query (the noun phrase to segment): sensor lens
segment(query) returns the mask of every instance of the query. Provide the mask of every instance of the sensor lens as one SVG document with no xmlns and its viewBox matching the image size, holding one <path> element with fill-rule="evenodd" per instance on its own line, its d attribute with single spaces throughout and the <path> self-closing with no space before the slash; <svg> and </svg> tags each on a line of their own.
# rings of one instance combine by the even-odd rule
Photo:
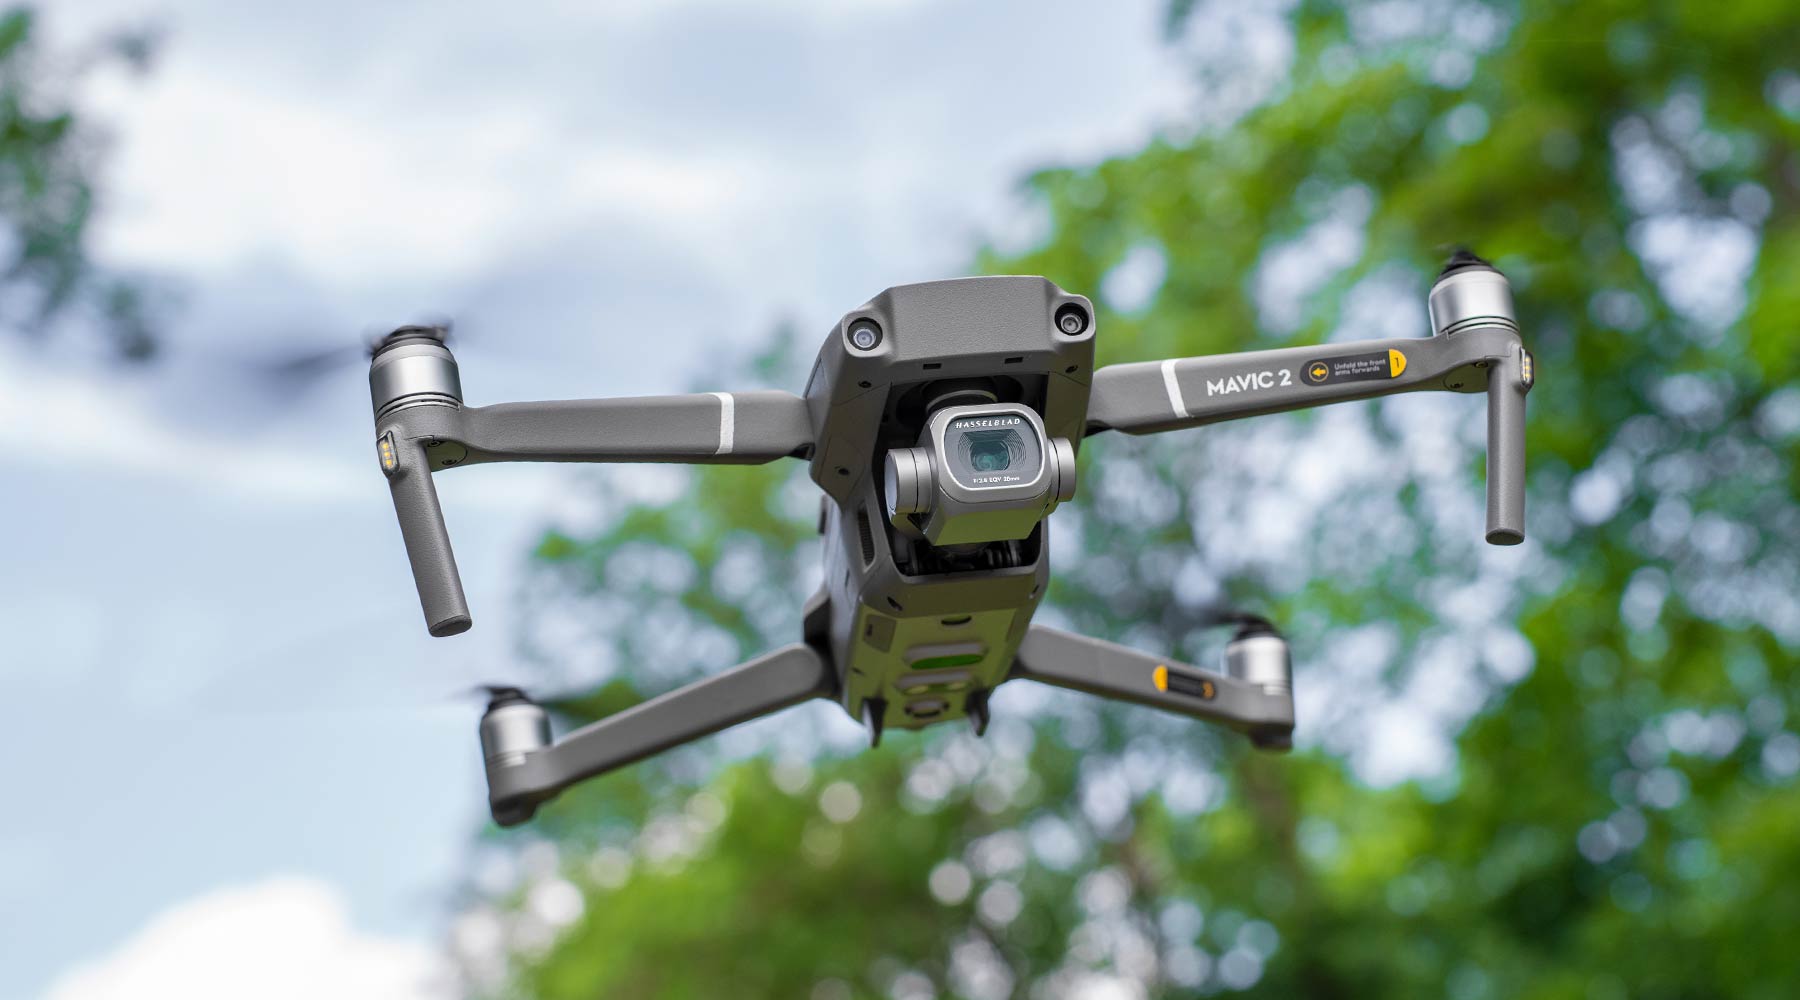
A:
<svg viewBox="0 0 1800 1000">
<path fill-rule="evenodd" d="M 1087 329 L 1089 322 L 1089 318 L 1086 312 L 1078 305 L 1070 303 L 1059 308 L 1054 316 L 1057 327 L 1063 334 L 1071 336 L 1079 335 Z"/>
<path fill-rule="evenodd" d="M 851 344 L 857 349 L 863 351 L 873 350 L 880 343 L 882 335 L 880 327 L 870 320 L 859 320 L 852 324 L 848 332 Z"/>
</svg>

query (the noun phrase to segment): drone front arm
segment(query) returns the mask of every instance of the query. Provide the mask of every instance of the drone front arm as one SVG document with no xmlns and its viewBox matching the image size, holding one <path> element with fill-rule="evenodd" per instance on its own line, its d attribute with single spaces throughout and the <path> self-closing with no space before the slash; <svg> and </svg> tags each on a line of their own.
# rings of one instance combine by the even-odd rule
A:
<svg viewBox="0 0 1800 1000">
<path fill-rule="evenodd" d="M 517 403 L 465 408 L 456 361 L 440 340 L 404 328 L 385 340 L 372 361 L 370 379 L 380 465 L 387 477 L 430 634 L 447 637 L 469 629 L 471 621 L 431 472 L 471 464 L 512 461 L 755 464 L 805 453 L 813 441 L 806 401 L 789 393 L 768 391 Z"/>
<path fill-rule="evenodd" d="M 1226 656 L 1236 669 L 1230 674 L 1208 672 L 1165 657 L 1156 657 L 1118 644 L 1031 624 L 1019 648 L 1008 679 L 1025 679 L 1173 712 L 1222 725 L 1247 734 L 1258 748 L 1280 750 L 1290 747 L 1294 719 L 1291 678 L 1285 643 L 1273 634 L 1235 639 Z"/>
<path fill-rule="evenodd" d="M 705 464 L 758 464 L 797 454 L 811 444 L 811 427 L 804 399 L 779 390 L 604 399 L 507 403 L 461 410 L 458 440 L 468 451 L 461 464 L 503 461 L 572 462 L 671 462 Z"/>
<path fill-rule="evenodd" d="M 1532 365 L 1515 329 L 1495 323 L 1422 339 L 1391 339 L 1114 365 L 1094 373 L 1088 416 L 1088 433 L 1110 430 L 1144 434 L 1411 391 L 1488 392 L 1488 542 L 1513 545 L 1524 539 L 1524 399 L 1532 384 Z"/>
<path fill-rule="evenodd" d="M 1088 417 L 1088 433 L 1111 429 L 1133 434 L 1151 433 L 1417 390 L 1481 391 L 1488 381 L 1479 367 L 1519 354 L 1519 334 L 1495 326 L 1469 332 L 1428 338 L 1385 339 L 1111 365 L 1094 372 Z"/>
<path fill-rule="evenodd" d="M 1487 542 L 1503 546 L 1524 540 L 1525 398 L 1535 379 L 1533 359 L 1522 345 L 1509 282 L 1495 267 L 1467 250 L 1458 250 L 1438 276 L 1427 298 L 1433 337 L 1283 349 L 1112 366 L 1094 372 L 1087 432 L 1115 429 L 1135 435 L 1420 389 L 1488 393 Z"/>
<path fill-rule="evenodd" d="M 444 637 L 468 631 L 472 621 L 431 472 L 424 440 L 404 438 L 390 432 L 378 438 L 378 454 L 388 481 L 402 536 L 430 635 Z"/>
<path fill-rule="evenodd" d="M 836 676 L 824 656 L 807 644 L 792 644 L 585 726 L 552 743 L 546 743 L 548 725 L 542 709 L 528 702 L 491 708 L 481 725 L 491 808 L 497 822 L 510 826 L 529 819 L 536 806 L 569 786 L 689 742 L 815 698 L 832 698 L 836 690 Z"/>
<path fill-rule="evenodd" d="M 377 418 L 378 434 L 393 430 L 398 438 L 423 442 L 433 471 L 488 462 L 537 462 L 758 464 L 803 453 L 811 443 L 811 429 L 804 399 L 786 392 L 760 391 L 507 403 L 475 408 L 445 403 L 397 407 Z"/>
</svg>

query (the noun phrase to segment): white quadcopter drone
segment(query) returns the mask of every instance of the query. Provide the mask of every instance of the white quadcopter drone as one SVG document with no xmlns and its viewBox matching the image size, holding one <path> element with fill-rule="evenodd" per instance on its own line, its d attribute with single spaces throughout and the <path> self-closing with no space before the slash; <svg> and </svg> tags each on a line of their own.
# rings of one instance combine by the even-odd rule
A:
<svg viewBox="0 0 1800 1000">
<path fill-rule="evenodd" d="M 1221 620 L 1237 626 L 1219 673 L 1030 622 L 1048 583 L 1046 517 L 1076 493 L 1077 451 L 1084 437 L 1107 431 L 1143 434 L 1407 391 L 1487 392 L 1487 541 L 1501 546 L 1524 538 L 1524 420 L 1534 361 L 1522 346 L 1507 279 L 1466 250 L 1451 259 L 1429 294 L 1430 336 L 1093 367 L 1095 316 L 1090 301 L 1037 276 L 976 277 L 894 287 L 844 316 L 825 340 L 802 395 L 768 391 L 464 406 L 457 364 L 437 327 L 403 327 L 379 342 L 370 369 L 379 463 L 389 483 L 430 635 L 451 636 L 470 629 L 471 621 L 431 473 L 488 461 L 754 464 L 800 458 L 823 491 L 824 583 L 805 608 L 801 640 L 552 740 L 547 712 L 518 689 L 495 689 L 480 725 L 492 814 L 500 825 L 517 825 L 568 786 L 721 730 L 815 698 L 834 700 L 868 727 L 873 745 L 887 728 L 915 729 L 961 717 L 983 732 L 992 690 L 1009 680 L 1033 680 L 1225 724 L 1268 751 L 1290 748 L 1294 718 L 1288 645 L 1269 622 L 1247 614 Z"/>
</svg>

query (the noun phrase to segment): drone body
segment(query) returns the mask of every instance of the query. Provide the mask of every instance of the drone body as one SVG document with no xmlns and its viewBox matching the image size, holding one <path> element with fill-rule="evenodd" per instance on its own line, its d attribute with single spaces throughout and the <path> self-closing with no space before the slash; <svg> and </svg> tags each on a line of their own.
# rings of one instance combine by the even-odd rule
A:
<svg viewBox="0 0 1800 1000">
<path fill-rule="evenodd" d="M 842 335 L 827 337 L 806 391 L 808 410 L 821 430 L 810 471 L 827 496 L 822 506 L 825 588 L 809 610 L 806 635 L 840 666 L 840 699 L 875 732 L 985 713 L 986 694 L 1003 681 L 1049 579 L 1044 515 L 1074 483 L 1074 444 L 1081 439 L 1092 375 L 1093 332 L 1088 303 L 1037 277 L 997 277 L 937 282 L 891 288 L 845 318 Z M 942 461 L 910 463 L 903 472 L 885 456 L 913 458 L 923 438 Z M 911 513 L 889 514 L 902 489 Z M 1058 310 L 1071 319 L 1072 335 L 1055 324 Z M 858 332 L 877 341 L 867 350 L 856 346 Z M 922 525 L 936 515 L 935 544 Z"/>
<path fill-rule="evenodd" d="M 823 585 L 804 610 L 803 640 L 552 741 L 545 712 L 517 690 L 499 691 L 481 722 L 493 814 L 505 826 L 520 822 L 564 787 L 677 745 L 813 698 L 833 699 L 866 724 L 875 743 L 889 728 L 917 728 L 962 717 L 984 731 L 991 691 L 1008 680 L 1029 679 L 1178 712 L 1240 729 L 1263 749 L 1287 748 L 1294 720 L 1287 646 L 1267 621 L 1242 615 L 1219 673 L 1031 623 L 1049 579 L 1046 517 L 1075 493 L 1076 453 L 1084 436 L 1108 430 L 1145 433 L 1410 390 L 1487 391 L 1489 402 L 1488 540 L 1501 545 L 1523 540 L 1523 404 L 1532 379 L 1504 277 L 1472 255 L 1458 255 L 1431 293 L 1433 337 L 1278 350 L 1093 368 L 1095 326 L 1090 302 L 1035 276 L 969 278 L 893 287 L 845 316 L 826 339 L 802 396 L 770 391 L 464 407 L 456 361 L 432 331 L 404 327 L 381 343 L 370 368 L 379 446 L 431 634 L 456 635 L 471 624 L 430 476 L 433 471 L 486 461 L 753 463 L 801 457 L 824 494 L 818 528 L 825 537 Z"/>
</svg>

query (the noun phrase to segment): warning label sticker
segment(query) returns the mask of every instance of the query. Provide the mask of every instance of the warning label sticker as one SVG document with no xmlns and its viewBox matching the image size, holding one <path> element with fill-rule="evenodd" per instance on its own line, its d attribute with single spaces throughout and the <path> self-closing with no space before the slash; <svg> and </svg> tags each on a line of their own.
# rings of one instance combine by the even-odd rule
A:
<svg viewBox="0 0 1800 1000">
<path fill-rule="evenodd" d="M 1307 384 L 1322 385 L 1338 382 L 1391 379 L 1400 376 L 1407 367 L 1407 357 L 1400 351 L 1391 349 L 1386 351 L 1312 360 L 1305 363 L 1300 370 L 1300 376 Z"/>
<path fill-rule="evenodd" d="M 1153 672 L 1152 680 L 1155 687 L 1159 692 L 1171 692 L 1210 701 L 1216 697 L 1216 688 L 1211 680 L 1193 676 L 1177 671 L 1172 671 L 1165 665 L 1159 664 Z"/>
</svg>

